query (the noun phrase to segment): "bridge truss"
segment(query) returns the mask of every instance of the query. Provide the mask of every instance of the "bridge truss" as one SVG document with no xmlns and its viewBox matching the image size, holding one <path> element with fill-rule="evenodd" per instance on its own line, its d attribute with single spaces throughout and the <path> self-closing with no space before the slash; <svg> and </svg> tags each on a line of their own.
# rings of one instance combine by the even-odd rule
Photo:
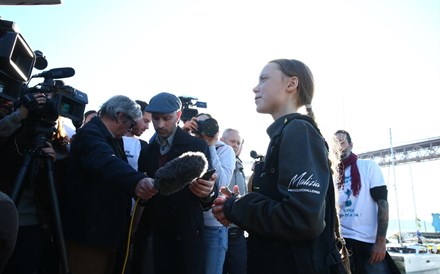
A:
<svg viewBox="0 0 440 274">
<path fill-rule="evenodd" d="M 393 148 L 394 160 L 394 165 L 416 162 L 430 161 L 435 160 L 440 158 L 440 137 L 425 140 L 405 145 L 397 146 Z M 359 159 L 372 159 L 376 161 L 380 166 L 384 167 L 391 166 L 393 163 L 391 155 L 391 148 L 382 149 L 358 154 Z"/>
</svg>

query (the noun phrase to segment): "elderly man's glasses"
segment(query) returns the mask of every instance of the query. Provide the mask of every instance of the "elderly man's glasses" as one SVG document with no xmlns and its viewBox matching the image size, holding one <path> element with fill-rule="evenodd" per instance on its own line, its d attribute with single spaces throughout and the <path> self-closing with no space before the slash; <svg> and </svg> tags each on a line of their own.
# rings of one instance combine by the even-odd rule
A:
<svg viewBox="0 0 440 274">
<path fill-rule="evenodd" d="M 134 121 L 131 117 L 127 116 L 128 120 L 130 121 L 130 125 L 129 129 L 131 129 L 136 125 L 136 121 Z"/>
</svg>

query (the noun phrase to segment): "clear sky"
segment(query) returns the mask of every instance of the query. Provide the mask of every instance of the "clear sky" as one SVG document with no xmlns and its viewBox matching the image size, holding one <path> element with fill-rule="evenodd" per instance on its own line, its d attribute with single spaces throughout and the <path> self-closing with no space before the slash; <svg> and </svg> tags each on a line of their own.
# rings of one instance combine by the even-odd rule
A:
<svg viewBox="0 0 440 274">
<path fill-rule="evenodd" d="M 89 95 L 88 109 L 98 109 L 102 103 L 113 95 L 120 94 L 147 101 L 158 92 L 167 91 L 180 96 L 192 96 L 208 103 L 208 108 L 199 110 L 212 114 L 219 122 L 221 129 L 232 127 L 240 130 L 245 140 L 242 158 L 248 162 L 250 149 L 264 155 L 269 139 L 264 131 L 272 121 L 270 116 L 256 113 L 252 89 L 257 83 L 260 70 L 270 60 L 280 58 L 300 59 L 310 67 L 315 77 L 316 91 L 313 106 L 323 134 L 328 137 L 335 131 L 342 128 L 351 132 L 355 146 L 354 152 L 362 152 L 389 147 L 390 142 L 389 129 L 392 129 L 394 146 L 440 136 L 440 0 L 384 0 L 354 1 L 234 0 L 215 1 L 207 0 L 134 0 L 130 1 L 102 0 L 64 0 L 62 5 L 48 6 L 0 6 L 0 15 L 3 19 L 16 22 L 26 40 L 33 50 L 41 50 L 47 57 L 50 68 L 70 66 L 76 70 L 76 75 L 63 81 Z M 440 173 L 440 160 L 412 166 L 413 182 L 419 194 L 416 198 L 419 212 L 430 222 L 430 212 L 440 212 Z M 398 171 L 398 183 L 405 181 L 404 189 L 408 190 L 408 164 Z M 393 180 L 384 169 L 384 175 L 390 186 L 390 200 L 393 195 Z M 413 208 L 407 200 L 401 210 L 408 212 Z M 391 217 L 396 209 L 390 207 Z M 147 140 L 151 134 L 145 134 Z"/>
</svg>

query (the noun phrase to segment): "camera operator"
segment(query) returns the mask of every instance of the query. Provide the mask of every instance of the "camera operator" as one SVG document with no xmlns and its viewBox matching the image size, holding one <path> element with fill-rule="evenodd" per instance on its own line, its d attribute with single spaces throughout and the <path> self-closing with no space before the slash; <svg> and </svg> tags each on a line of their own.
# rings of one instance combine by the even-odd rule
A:
<svg viewBox="0 0 440 274">
<path fill-rule="evenodd" d="M 20 106 L 14 111 L 12 107 L 1 120 L 0 152 L 2 156 L 0 161 L 0 190 L 10 195 L 15 183 L 17 176 L 21 170 L 25 158 L 29 152 L 35 153 L 36 157 L 34 162 L 28 166 L 32 169 L 27 172 L 20 190 L 21 195 L 18 199 L 19 228 L 15 249 L 6 266 L 3 273 L 41 273 L 37 271 L 46 271 L 43 273 L 58 273 L 57 257 L 53 241 L 50 206 L 48 197 L 49 193 L 47 182 L 46 162 L 42 160 L 48 157 L 54 161 L 58 158 L 58 160 L 65 159 L 66 155 L 65 144 L 65 137 L 54 133 L 54 128 L 57 115 L 49 111 L 53 105 L 50 99 L 52 95 L 37 92 L 33 93 L 29 92 L 21 96 L 19 100 Z M 59 180 L 65 161 L 57 161 L 54 169 L 60 171 L 55 173 L 55 178 Z M 52 138 L 57 145 L 57 152 L 51 142 Z M 50 117 L 42 116 L 42 113 L 50 113 Z M 58 133 L 63 125 L 59 124 Z M 48 121 L 41 121 L 47 117 Z M 40 132 L 44 128 L 44 133 Z"/>
<path fill-rule="evenodd" d="M 209 148 L 212 165 L 216 170 L 217 175 L 216 186 L 219 190 L 222 187 L 228 187 L 232 178 L 233 172 L 235 168 L 235 154 L 232 147 L 219 140 L 219 128 L 216 120 L 212 118 L 210 114 L 200 113 L 183 125 L 185 130 L 207 142 Z M 227 228 L 225 227 L 215 219 L 211 210 L 204 212 L 204 230 L 203 232 L 205 248 L 206 268 L 206 273 L 215 274 L 222 274 L 225 257 L 228 244 L 228 235 Z"/>
</svg>

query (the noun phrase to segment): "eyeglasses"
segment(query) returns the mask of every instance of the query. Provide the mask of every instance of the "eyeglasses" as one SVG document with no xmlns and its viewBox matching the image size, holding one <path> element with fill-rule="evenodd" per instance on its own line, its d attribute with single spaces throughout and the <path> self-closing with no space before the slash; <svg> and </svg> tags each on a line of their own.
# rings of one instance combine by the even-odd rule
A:
<svg viewBox="0 0 440 274">
<path fill-rule="evenodd" d="M 127 116 L 128 120 L 130 121 L 130 125 L 129 129 L 131 129 L 136 125 L 136 121 L 135 121 L 129 116 Z"/>
</svg>

